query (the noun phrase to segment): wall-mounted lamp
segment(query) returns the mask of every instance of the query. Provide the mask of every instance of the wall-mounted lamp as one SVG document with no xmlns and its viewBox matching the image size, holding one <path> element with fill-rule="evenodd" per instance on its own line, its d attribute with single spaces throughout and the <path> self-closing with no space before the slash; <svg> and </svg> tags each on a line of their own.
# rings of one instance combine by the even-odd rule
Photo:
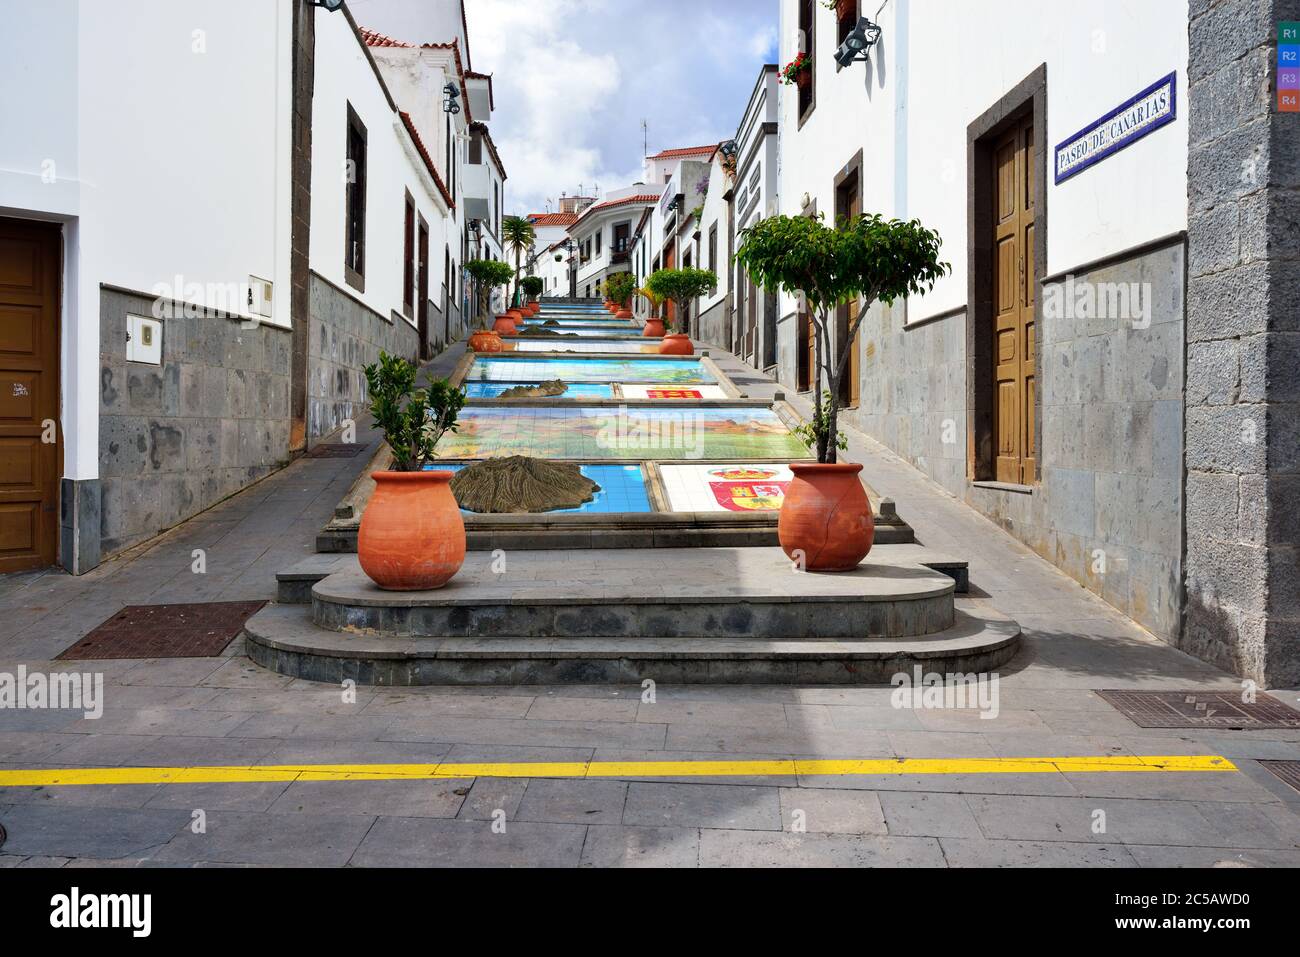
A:
<svg viewBox="0 0 1300 957">
<path fill-rule="evenodd" d="M 344 0 L 312 0 L 312 5 L 320 7 L 329 12 L 336 12 L 342 8 Z"/>
<path fill-rule="evenodd" d="M 676 198 L 674 198 L 667 207 L 667 212 L 676 212 L 679 208 L 679 200 Z"/>
<path fill-rule="evenodd" d="M 719 150 L 724 157 L 735 157 L 738 152 L 738 147 L 735 140 L 730 140 L 720 145 Z"/>
<path fill-rule="evenodd" d="M 879 41 L 882 31 L 881 27 L 865 17 L 861 17 L 856 26 L 836 52 L 835 59 L 840 68 L 845 68 L 855 62 L 868 61 L 871 48 Z"/>
<path fill-rule="evenodd" d="M 452 114 L 458 114 L 461 110 L 458 100 L 460 96 L 460 90 L 457 84 L 448 82 L 443 89 L 444 97 L 443 108 L 444 112 Z"/>
</svg>

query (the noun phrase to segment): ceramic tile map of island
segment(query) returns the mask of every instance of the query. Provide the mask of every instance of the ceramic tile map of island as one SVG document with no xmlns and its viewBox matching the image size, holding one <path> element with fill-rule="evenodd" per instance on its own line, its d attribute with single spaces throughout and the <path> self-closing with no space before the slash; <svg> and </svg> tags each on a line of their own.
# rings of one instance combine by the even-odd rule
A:
<svg viewBox="0 0 1300 957">
<path fill-rule="evenodd" d="M 534 352 L 563 352 L 601 354 L 622 354 L 655 355 L 659 354 L 659 340 L 645 340 L 648 344 L 642 345 L 634 338 L 615 340 L 608 339 L 599 341 L 549 338 L 534 340 L 526 338 L 511 338 L 504 341 L 505 351 L 519 353 Z"/>
<path fill-rule="evenodd" d="M 518 386 L 538 386 L 539 380 L 524 382 L 466 382 L 463 387 L 466 397 L 470 399 L 498 399 L 505 391 Z M 615 398 L 615 388 L 613 384 L 597 383 L 566 383 L 568 389 L 557 399 L 605 400 Z"/>
<path fill-rule="evenodd" d="M 650 502 L 641 465 L 603 465 L 587 464 L 580 467 L 582 474 L 600 486 L 592 501 L 574 509 L 559 509 L 547 514 L 576 513 L 587 514 L 648 513 L 654 510 Z M 457 472 L 466 467 L 466 463 L 456 462 L 428 466 L 426 470 L 433 470 Z M 474 514 L 463 509 L 464 514 Z"/>
<path fill-rule="evenodd" d="M 779 511 L 789 484 L 793 477 L 791 470 L 785 465 L 748 463 L 731 465 L 704 464 L 667 464 L 659 467 L 663 488 L 670 510 L 676 512 L 720 512 Z"/>
<path fill-rule="evenodd" d="M 527 455 L 542 458 L 580 460 L 681 460 L 708 459 L 744 461 L 750 459 L 787 461 L 807 459 L 808 451 L 772 410 L 747 408 L 625 409 L 532 407 L 469 407 L 461 412 L 458 432 L 444 437 L 437 447 L 438 459 L 478 459 L 514 455 Z"/>
<path fill-rule="evenodd" d="M 668 359 L 577 359 L 531 360 L 504 358 L 478 357 L 469 370 L 466 381 L 501 382 L 538 382 L 557 379 L 567 382 L 632 383 L 647 383 L 669 385 L 715 384 L 718 379 L 697 359 L 678 360 Z"/>
</svg>

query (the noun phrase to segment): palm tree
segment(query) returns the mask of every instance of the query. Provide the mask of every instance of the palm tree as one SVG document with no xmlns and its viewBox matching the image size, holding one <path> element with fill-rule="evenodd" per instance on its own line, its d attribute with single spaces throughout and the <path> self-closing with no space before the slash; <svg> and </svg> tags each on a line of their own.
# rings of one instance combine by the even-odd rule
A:
<svg viewBox="0 0 1300 957">
<path fill-rule="evenodd" d="M 531 248 L 535 240 L 536 235 L 534 225 L 525 218 L 515 216 L 508 216 L 502 220 L 502 235 L 508 249 L 514 251 L 515 261 L 515 293 L 517 297 L 519 280 L 521 269 L 521 258 L 524 252 Z"/>
</svg>

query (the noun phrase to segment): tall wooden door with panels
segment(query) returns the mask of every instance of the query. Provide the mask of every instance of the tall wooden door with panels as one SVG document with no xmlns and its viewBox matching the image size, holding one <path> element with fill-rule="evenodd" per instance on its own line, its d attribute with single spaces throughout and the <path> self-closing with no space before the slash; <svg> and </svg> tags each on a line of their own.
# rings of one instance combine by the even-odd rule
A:
<svg viewBox="0 0 1300 957">
<path fill-rule="evenodd" d="M 1036 479 L 1036 394 L 1035 251 L 1034 132 L 1033 117 L 1025 117 L 999 139 L 994 150 L 994 348 L 994 423 L 996 446 L 996 481 L 1029 486 Z"/>
</svg>

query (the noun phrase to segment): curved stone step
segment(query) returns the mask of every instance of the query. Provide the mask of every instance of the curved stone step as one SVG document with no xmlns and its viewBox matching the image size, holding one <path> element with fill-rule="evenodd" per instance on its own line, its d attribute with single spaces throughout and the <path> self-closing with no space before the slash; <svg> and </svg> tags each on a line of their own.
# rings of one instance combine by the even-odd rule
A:
<svg viewBox="0 0 1300 957">
<path fill-rule="evenodd" d="M 694 638 L 491 638 L 401 638 L 333 632 L 314 625 L 304 605 L 269 605 L 248 620 L 244 635 L 250 659 L 280 674 L 329 683 L 351 679 L 365 685 L 402 686 L 446 684 L 493 685 L 572 683 L 639 683 L 646 679 L 668 683 L 717 684 L 884 684 L 919 667 L 926 673 L 985 673 L 1009 661 L 1018 650 L 1021 632 L 1017 622 L 994 613 L 957 611 L 953 626 L 939 633 L 917 638 L 882 641 L 777 641 Z"/>
<path fill-rule="evenodd" d="M 312 588 L 312 621 L 326 629 L 407 637 L 488 638 L 515 636 L 526 638 L 725 638 L 823 640 L 915 637 L 942 631 L 953 625 L 954 579 L 918 563 L 868 557 L 857 570 L 834 574 L 797 574 L 779 549 L 765 548 L 658 549 L 648 555 L 618 550 L 551 552 L 471 553 L 457 576 L 445 588 L 427 592 L 389 592 L 376 588 L 353 557 Z"/>
</svg>

